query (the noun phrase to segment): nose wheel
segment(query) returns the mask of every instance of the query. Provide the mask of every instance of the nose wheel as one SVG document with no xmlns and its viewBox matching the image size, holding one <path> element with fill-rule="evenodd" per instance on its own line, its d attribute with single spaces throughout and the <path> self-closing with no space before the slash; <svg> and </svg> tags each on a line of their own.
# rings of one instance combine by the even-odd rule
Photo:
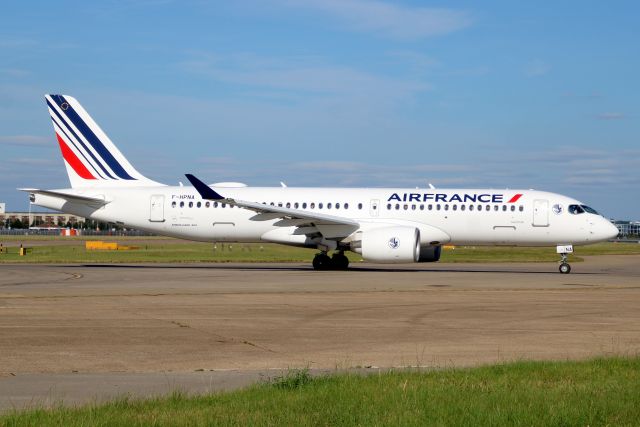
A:
<svg viewBox="0 0 640 427">
<path fill-rule="evenodd" d="M 561 254 L 562 258 L 561 263 L 560 262 L 559 269 L 560 273 L 565 274 L 569 274 L 571 271 L 571 267 L 569 263 L 567 261 L 567 256 L 566 252 Z"/>
<path fill-rule="evenodd" d="M 566 245 L 557 245 L 556 250 L 559 255 L 561 255 L 561 259 L 559 267 L 559 272 L 562 274 L 569 274 L 571 271 L 571 267 L 567 261 L 568 254 L 573 253 L 573 246 L 571 243 Z"/>
</svg>

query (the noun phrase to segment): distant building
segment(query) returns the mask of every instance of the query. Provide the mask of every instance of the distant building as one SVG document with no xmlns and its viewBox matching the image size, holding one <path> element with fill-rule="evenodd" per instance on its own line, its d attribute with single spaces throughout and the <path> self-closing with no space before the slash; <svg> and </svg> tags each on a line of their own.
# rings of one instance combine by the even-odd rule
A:
<svg viewBox="0 0 640 427">
<path fill-rule="evenodd" d="M 73 226 L 85 222 L 85 218 L 78 216 L 64 213 L 54 212 L 6 212 L 6 203 L 0 203 L 0 227 L 9 227 L 13 221 L 19 220 L 22 224 L 26 225 L 42 227 L 48 227 L 65 226 L 70 223 Z"/>
<path fill-rule="evenodd" d="M 620 237 L 640 236 L 640 221 L 621 221 L 617 220 L 611 222 L 618 228 Z"/>
</svg>

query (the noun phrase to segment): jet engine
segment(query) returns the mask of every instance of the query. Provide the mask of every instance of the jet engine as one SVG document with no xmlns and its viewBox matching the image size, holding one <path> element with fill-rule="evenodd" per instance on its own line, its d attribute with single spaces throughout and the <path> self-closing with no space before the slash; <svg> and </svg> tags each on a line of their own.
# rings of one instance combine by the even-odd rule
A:
<svg viewBox="0 0 640 427">
<path fill-rule="evenodd" d="M 365 260 L 380 263 L 398 263 L 417 262 L 420 257 L 420 233 L 418 229 L 413 227 L 399 226 L 392 226 L 390 227 L 383 227 L 366 230 L 358 233 L 359 234 L 351 243 L 351 250 L 360 254 Z"/>
</svg>

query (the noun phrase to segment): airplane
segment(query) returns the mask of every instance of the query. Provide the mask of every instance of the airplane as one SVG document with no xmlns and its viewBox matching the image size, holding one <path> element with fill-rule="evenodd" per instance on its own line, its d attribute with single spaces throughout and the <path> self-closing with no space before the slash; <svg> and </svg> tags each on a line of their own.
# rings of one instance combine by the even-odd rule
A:
<svg viewBox="0 0 640 427">
<path fill-rule="evenodd" d="M 442 245 L 555 246 L 560 257 L 559 272 L 566 274 L 572 270 L 566 259 L 575 246 L 605 241 L 617 236 L 618 229 L 592 208 L 573 198 L 549 192 L 530 190 L 458 189 L 437 189 L 431 185 L 426 189 L 386 188 L 299 188 L 282 185 L 278 187 L 249 187 L 242 183 L 222 182 L 208 185 L 192 174 L 185 174 L 192 186 L 170 186 L 149 179 L 136 170 L 74 97 L 49 93 L 45 99 L 72 188 L 48 190 L 25 188 L 33 204 L 103 222 L 109 222 L 161 235 L 203 242 L 268 242 L 317 249 L 312 265 L 315 270 L 348 269 L 349 262 L 345 251 L 359 253 L 366 262 L 382 263 L 434 262 L 440 260 Z"/>
</svg>

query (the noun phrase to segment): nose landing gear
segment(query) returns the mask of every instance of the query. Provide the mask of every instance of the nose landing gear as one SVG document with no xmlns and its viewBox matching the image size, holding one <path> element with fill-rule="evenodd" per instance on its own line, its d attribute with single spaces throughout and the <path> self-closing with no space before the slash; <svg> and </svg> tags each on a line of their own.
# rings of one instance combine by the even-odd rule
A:
<svg viewBox="0 0 640 427">
<path fill-rule="evenodd" d="M 573 249 L 572 245 L 557 245 L 557 253 L 561 255 L 561 259 L 559 267 L 560 274 L 569 274 L 571 271 L 571 266 L 567 261 L 567 257 L 569 253 L 573 253 Z"/>
<path fill-rule="evenodd" d="M 560 273 L 565 274 L 566 274 L 570 273 L 571 269 L 571 268 L 570 264 L 566 262 L 567 260 L 567 255 L 568 254 L 565 253 L 561 254 L 562 258 L 559 268 Z"/>
</svg>

